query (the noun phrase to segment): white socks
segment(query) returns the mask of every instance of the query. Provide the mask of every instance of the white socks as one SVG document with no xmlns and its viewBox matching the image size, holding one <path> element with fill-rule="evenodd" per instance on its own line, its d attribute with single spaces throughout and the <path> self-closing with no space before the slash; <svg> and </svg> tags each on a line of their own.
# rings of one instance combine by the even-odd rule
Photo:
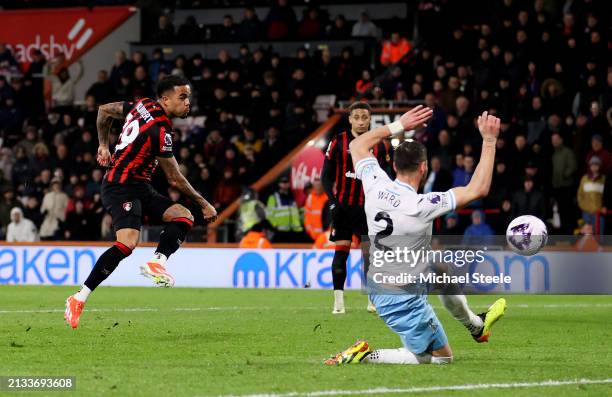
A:
<svg viewBox="0 0 612 397">
<path fill-rule="evenodd" d="M 345 312 L 344 299 L 344 291 L 342 290 L 334 290 L 334 310 L 333 312 L 337 314 L 341 314 Z"/>
<path fill-rule="evenodd" d="M 399 348 L 397 349 L 381 349 L 375 350 L 362 360 L 363 363 L 382 364 L 446 364 L 452 362 L 452 357 L 435 357 L 426 353 L 417 355 L 405 348 Z"/>
<path fill-rule="evenodd" d="M 86 302 L 91 292 L 92 292 L 87 286 L 83 285 L 79 291 L 74 295 L 75 299 L 80 300 L 78 301 Z"/>
<path fill-rule="evenodd" d="M 161 264 L 163 266 L 164 266 L 167 260 L 167 258 L 165 255 L 158 252 L 157 251 L 154 255 L 153 262 Z"/>
<path fill-rule="evenodd" d="M 483 327 L 483 320 L 478 316 L 472 312 L 468 305 L 465 295 L 439 295 L 440 300 L 444 306 L 451 314 L 454 318 L 460 322 L 469 330 L 472 335 L 478 335 Z"/>
</svg>

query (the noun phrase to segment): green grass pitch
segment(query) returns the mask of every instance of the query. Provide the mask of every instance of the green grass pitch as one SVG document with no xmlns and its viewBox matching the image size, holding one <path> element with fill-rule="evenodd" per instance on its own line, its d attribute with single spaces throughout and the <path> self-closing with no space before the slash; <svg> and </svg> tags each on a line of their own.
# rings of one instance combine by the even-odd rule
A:
<svg viewBox="0 0 612 397">
<path fill-rule="evenodd" d="M 342 317 L 331 315 L 331 291 L 304 290 L 100 288 L 90 298 L 77 330 L 70 329 L 63 321 L 64 300 L 76 288 L 1 286 L 0 291 L 0 375 L 73 375 L 77 377 L 77 390 L 69 395 L 176 396 L 219 396 L 253 394 L 275 394 L 361 390 L 373 395 L 383 395 L 370 389 L 379 388 L 408 389 L 477 384 L 509 384 L 582 379 L 599 380 L 612 378 L 612 296 L 508 296 L 507 314 L 494 328 L 489 344 L 476 344 L 464 329 L 442 309 L 436 296 L 429 298 L 446 330 L 455 355 L 455 362 L 447 366 L 389 366 L 357 365 L 342 367 L 324 367 L 321 360 L 362 338 L 368 339 L 373 347 L 399 347 L 399 340 L 376 316 L 365 312 L 366 297 L 356 292 L 347 292 L 348 313 Z M 576 384 L 547 387 L 533 385 L 526 387 L 434 391 L 411 390 L 410 395 L 442 395 L 465 396 L 503 395 L 520 396 L 545 395 L 566 396 L 612 395 L 612 383 L 604 384 Z M 495 296 L 472 296 L 467 298 L 476 311 L 482 311 Z M 19 394 L 42 396 L 41 392 Z"/>
</svg>

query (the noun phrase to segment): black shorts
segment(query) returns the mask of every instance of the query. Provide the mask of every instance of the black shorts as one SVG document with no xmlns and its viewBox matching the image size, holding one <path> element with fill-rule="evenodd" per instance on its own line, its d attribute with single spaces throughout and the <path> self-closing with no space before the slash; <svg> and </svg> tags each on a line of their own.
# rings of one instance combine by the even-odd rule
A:
<svg viewBox="0 0 612 397">
<path fill-rule="evenodd" d="M 103 181 L 101 191 L 101 197 L 104 208 L 111 214 L 113 225 L 115 231 L 126 228 L 141 230 L 142 222 L 142 216 L 146 215 L 157 221 L 161 221 L 165 211 L 175 203 L 168 198 L 156 192 L 150 184 L 137 182 L 120 184 L 116 183 L 110 183 Z"/>
<path fill-rule="evenodd" d="M 366 216 L 364 207 L 360 206 L 343 206 L 338 204 L 332 215 L 332 227 L 330 235 L 330 241 L 336 242 L 334 241 L 352 240 L 352 235 L 357 235 L 359 239 L 368 234 L 368 230 Z"/>
</svg>

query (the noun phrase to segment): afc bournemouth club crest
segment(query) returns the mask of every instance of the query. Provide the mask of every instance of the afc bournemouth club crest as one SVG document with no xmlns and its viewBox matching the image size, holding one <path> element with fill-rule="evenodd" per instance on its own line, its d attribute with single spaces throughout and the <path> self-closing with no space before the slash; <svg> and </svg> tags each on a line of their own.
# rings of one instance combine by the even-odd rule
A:
<svg viewBox="0 0 612 397">
<path fill-rule="evenodd" d="M 127 212 L 129 212 L 132 208 L 132 202 L 126 202 L 124 203 L 123 204 L 123 209 Z"/>
</svg>

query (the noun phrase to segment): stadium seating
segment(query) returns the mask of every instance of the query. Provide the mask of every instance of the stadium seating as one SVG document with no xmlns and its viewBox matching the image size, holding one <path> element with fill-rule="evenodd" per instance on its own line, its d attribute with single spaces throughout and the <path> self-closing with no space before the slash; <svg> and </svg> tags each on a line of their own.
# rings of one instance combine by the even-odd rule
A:
<svg viewBox="0 0 612 397">
<path fill-rule="evenodd" d="M 380 104 L 405 104 L 422 102 L 435 108 L 434 118 L 425 132 L 417 136 L 442 165 L 437 175 L 450 174 L 450 181 L 438 186 L 452 187 L 454 178 L 470 178 L 470 163 L 479 150 L 472 118 L 483 110 L 494 109 L 504 121 L 492 194 L 481 205 L 498 234 L 517 210 L 551 220 L 552 232 L 570 234 L 584 221 L 603 231 L 605 210 L 612 205 L 612 176 L 604 180 L 592 172 L 598 163 L 601 176 L 610 173 L 612 74 L 605 54 L 610 42 L 606 21 L 600 18 L 605 1 L 576 1 L 567 6 L 549 7 L 542 2 L 483 2 L 480 12 L 469 16 L 452 2 L 423 1 L 413 4 L 390 1 L 384 6 L 363 1 L 322 1 L 316 8 L 306 2 L 252 1 L 253 9 L 218 7 L 225 4 L 192 0 L 168 4 L 169 8 L 142 11 L 143 42 L 131 44 L 131 54 L 117 53 L 115 61 L 92 82 L 86 98 L 76 98 L 53 86 L 55 60 L 40 56 L 23 71 L 5 46 L 0 47 L 0 200 L 0 230 L 6 231 L 12 207 L 24 207 L 24 214 L 45 230 L 43 238 L 95 240 L 112 237 L 96 189 L 101 175 L 95 164 L 97 104 L 152 95 L 156 79 L 166 74 L 182 74 L 194 84 L 193 118 L 177 123 L 176 157 L 194 185 L 221 210 L 239 197 L 242 187 L 253 183 L 324 120 L 332 100 L 344 105 L 357 97 Z M 368 11 L 376 33 L 366 38 L 352 34 L 355 23 L 366 25 Z M 159 176 L 154 181 L 156 188 L 180 202 L 186 201 Z M 459 214 L 458 230 L 449 231 L 441 220 L 439 232 L 462 233 L 469 222 L 469 214 Z M 597 193 L 585 196 L 583 179 L 606 186 Z M 52 199 L 61 222 L 52 222 L 50 210 L 40 215 Z M 391 38 L 392 32 L 410 45 L 401 50 Z M 81 220 L 91 225 L 81 234 L 73 230 Z M 63 84 L 78 80 L 79 75 L 60 76 Z M 381 52 L 390 51 L 392 61 L 381 63 Z M 66 197 L 52 190 L 58 181 Z M 365 69 L 372 75 L 372 80 L 362 81 Z M 117 141 L 118 123 L 110 142 Z M 42 0 L 34 5 L 51 6 Z M 107 4 L 127 3 L 107 0 Z M 256 18 L 244 16 L 254 11 Z"/>
</svg>

